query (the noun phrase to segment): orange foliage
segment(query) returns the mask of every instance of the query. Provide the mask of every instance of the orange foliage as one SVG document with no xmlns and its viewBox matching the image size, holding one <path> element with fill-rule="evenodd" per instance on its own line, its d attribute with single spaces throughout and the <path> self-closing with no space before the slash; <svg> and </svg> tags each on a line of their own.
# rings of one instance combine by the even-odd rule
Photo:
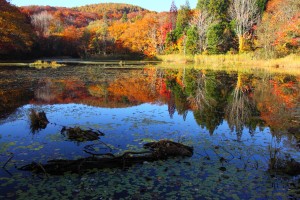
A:
<svg viewBox="0 0 300 200">
<path fill-rule="evenodd" d="M 157 51 L 156 46 L 157 48 L 158 23 L 158 21 L 156 15 L 157 14 L 152 13 L 148 13 L 144 18 L 133 23 L 129 24 L 129 26 L 123 33 L 120 37 L 119 39 L 121 42 L 123 47 L 129 49 L 133 52 L 142 53 L 148 56 L 153 56 L 155 55 Z"/>
<path fill-rule="evenodd" d="M 0 54 L 8 54 L 12 51 L 29 51 L 33 43 L 33 31 L 31 28 L 30 23 L 26 17 L 18 9 L 18 8 L 12 5 L 4 0 L 0 0 Z"/>
<path fill-rule="evenodd" d="M 81 29 L 79 29 L 74 26 L 68 26 L 70 27 L 66 27 L 61 34 L 65 39 L 65 40 L 70 41 L 75 41 L 82 37 L 83 33 L 83 30 Z"/>
<path fill-rule="evenodd" d="M 110 36 L 116 40 L 119 40 L 123 33 L 128 29 L 129 25 L 129 23 L 127 22 L 116 21 L 114 22 L 113 22 L 111 26 L 108 28 L 109 34 Z"/>
<path fill-rule="evenodd" d="M 57 20 L 61 22 L 66 26 L 74 26 L 78 28 L 87 26 L 90 22 L 101 18 L 99 14 L 93 13 L 82 12 L 75 9 L 71 9 L 62 7 L 39 6 L 25 6 L 20 8 L 21 11 L 29 16 L 40 13 L 44 11 L 46 11 L 53 16 L 55 20 Z"/>
<path fill-rule="evenodd" d="M 278 81 L 272 80 L 270 83 L 271 88 L 268 88 L 269 92 L 265 92 L 264 98 L 257 103 L 257 107 L 261 114 L 261 118 L 270 126 L 273 128 L 280 129 L 284 127 L 289 128 L 291 121 L 293 117 L 293 111 L 297 107 L 297 103 L 299 100 L 299 96 L 300 92 L 298 87 L 295 83 L 290 81 L 282 83 Z"/>
<path fill-rule="evenodd" d="M 300 51 L 299 46 L 300 48 L 300 13 L 297 14 L 297 15 L 292 18 L 292 20 L 284 24 L 282 28 L 277 34 L 277 38 L 274 43 L 274 45 L 279 47 L 280 49 L 281 47 L 281 51 L 290 51 L 288 50 L 292 48 L 299 49 L 295 51 Z"/>
<path fill-rule="evenodd" d="M 114 96 L 119 99 L 121 99 L 125 97 L 131 102 L 140 102 L 144 103 L 149 102 L 153 102 L 157 99 L 157 95 L 155 91 L 151 91 L 151 88 L 146 78 L 141 77 L 139 78 L 133 78 L 119 79 L 117 80 L 109 86 L 108 91 Z"/>
<path fill-rule="evenodd" d="M 300 18 L 299 9 L 300 4 L 293 0 L 272 0 L 267 3 L 266 11 L 262 20 L 262 24 L 266 24 L 272 28 L 272 34 L 275 34 L 273 38 L 272 44 L 278 52 L 282 55 L 286 55 L 290 53 L 295 53 L 300 52 Z"/>
</svg>

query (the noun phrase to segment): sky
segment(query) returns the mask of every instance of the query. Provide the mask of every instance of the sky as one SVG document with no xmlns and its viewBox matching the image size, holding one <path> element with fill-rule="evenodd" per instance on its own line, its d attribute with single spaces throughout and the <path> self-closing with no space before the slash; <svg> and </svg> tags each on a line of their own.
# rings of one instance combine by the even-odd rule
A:
<svg viewBox="0 0 300 200">
<path fill-rule="evenodd" d="M 152 11 L 162 12 L 160 11 L 169 11 L 171 4 L 172 0 L 108 0 L 110 1 L 104 0 L 10 0 L 10 3 L 15 5 L 18 6 L 39 5 L 45 6 L 46 5 L 52 6 L 69 7 L 83 6 L 84 5 L 100 3 L 124 3 L 136 5 Z M 175 3 L 178 9 L 181 5 L 185 4 L 186 0 L 175 0 Z M 189 0 L 191 8 L 195 8 L 197 3 L 197 0 Z"/>
</svg>

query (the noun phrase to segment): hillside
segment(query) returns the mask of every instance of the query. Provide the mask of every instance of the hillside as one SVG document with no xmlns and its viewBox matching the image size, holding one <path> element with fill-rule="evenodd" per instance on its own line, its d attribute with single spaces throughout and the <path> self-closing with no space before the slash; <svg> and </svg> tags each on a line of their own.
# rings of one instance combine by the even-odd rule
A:
<svg viewBox="0 0 300 200">
<path fill-rule="evenodd" d="M 35 6 L 37 5 L 30 6 L 26 6 L 20 7 L 20 10 L 27 15 L 30 16 L 46 11 L 55 17 L 60 19 L 64 24 L 72 25 L 76 27 L 83 27 L 88 26 L 89 22 L 97 20 L 102 19 L 105 14 L 108 19 L 112 20 L 116 20 L 121 19 L 124 13 L 128 14 L 130 20 L 130 16 L 136 16 L 138 12 L 140 14 L 150 12 L 140 7 L 128 4 L 110 3 L 101 3 L 99 4 L 93 4 L 79 7 L 69 8 L 63 7 L 41 6 Z"/>
<path fill-rule="evenodd" d="M 91 21 L 94 21 L 102 18 L 103 17 L 99 14 L 95 13 L 81 12 L 75 9 L 62 7 L 41 6 L 23 6 L 25 7 L 20 7 L 21 12 L 31 17 L 34 15 L 38 15 L 41 13 L 46 11 L 48 14 L 52 15 L 54 19 L 60 21 L 62 24 L 70 26 L 70 25 L 74 26 L 78 28 L 87 26 Z"/>
<path fill-rule="evenodd" d="M 97 14 L 110 13 L 121 13 L 123 14 L 124 12 L 128 14 L 128 13 L 137 12 L 142 12 L 147 10 L 141 7 L 129 4 L 115 3 L 101 3 L 99 4 L 92 4 L 84 6 L 79 7 L 75 7 L 74 9 L 82 12 L 99 13 Z"/>
<path fill-rule="evenodd" d="M 11 29 L 0 29 L 0 34 L 5 36 L 0 42 L 0 55 L 8 57 L 26 52 L 34 57 L 71 56 L 90 58 L 122 57 L 130 55 L 135 59 L 139 59 L 145 56 L 152 58 L 160 54 L 216 54 L 254 52 L 259 56 L 268 57 L 281 57 L 291 54 L 300 53 L 299 27 L 300 21 L 300 6 L 299 0 L 259 0 L 249 1 L 236 0 L 244 5 L 240 8 L 235 7 L 241 4 L 234 4 L 230 1 L 206 0 L 198 0 L 198 5 L 196 9 L 191 9 L 188 1 L 177 10 L 176 7 L 171 13 L 167 12 L 157 13 L 130 4 L 102 3 L 70 8 L 45 6 L 28 6 L 18 8 L 12 5 L 6 0 L 0 0 L 0 12 L 0 23 L 3 23 L 3 27 L 7 26 Z M 247 7 L 251 8 L 251 15 L 241 15 Z M 23 32 L 23 34 L 9 34 L 12 32 L 16 33 Z M 247 23 L 243 24 L 246 18 Z"/>
<path fill-rule="evenodd" d="M 74 9 L 81 12 L 91 13 L 95 13 L 103 17 L 104 13 L 108 19 L 116 20 L 121 19 L 125 12 L 127 14 L 128 18 L 129 19 L 133 18 L 138 15 L 143 15 L 149 11 L 141 7 L 129 4 L 117 3 L 102 3 L 98 4 L 92 4 L 84 6 L 72 8 Z"/>
</svg>

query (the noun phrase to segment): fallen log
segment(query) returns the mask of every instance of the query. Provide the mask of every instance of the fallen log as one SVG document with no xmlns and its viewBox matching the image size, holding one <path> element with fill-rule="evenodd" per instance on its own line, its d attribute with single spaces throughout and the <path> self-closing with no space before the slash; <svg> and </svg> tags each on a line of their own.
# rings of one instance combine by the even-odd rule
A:
<svg viewBox="0 0 300 200">
<path fill-rule="evenodd" d="M 193 148 L 182 144 L 166 140 L 161 140 L 163 141 L 148 143 L 143 146 L 150 151 L 134 152 L 126 152 L 120 156 L 116 156 L 112 154 L 104 154 L 95 156 L 95 155 L 75 160 L 49 160 L 46 164 L 42 164 L 34 162 L 28 165 L 22 166 L 20 170 L 30 171 L 41 174 L 42 173 L 53 175 L 62 175 L 66 172 L 77 173 L 83 173 L 89 170 L 93 169 L 116 168 L 127 168 L 135 164 L 142 163 L 146 161 L 151 162 L 160 160 L 164 160 L 173 157 L 191 157 L 193 154 Z"/>
</svg>

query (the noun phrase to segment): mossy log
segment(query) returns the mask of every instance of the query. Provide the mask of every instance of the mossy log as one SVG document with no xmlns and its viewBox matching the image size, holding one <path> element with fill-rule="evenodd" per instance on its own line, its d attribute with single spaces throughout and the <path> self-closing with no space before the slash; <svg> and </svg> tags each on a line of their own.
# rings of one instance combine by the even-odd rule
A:
<svg viewBox="0 0 300 200">
<path fill-rule="evenodd" d="M 61 175 L 66 172 L 77 173 L 83 173 L 89 170 L 93 169 L 116 168 L 127 168 L 135 164 L 142 163 L 146 161 L 151 162 L 160 160 L 164 160 L 173 157 L 191 157 L 193 154 L 193 148 L 182 144 L 166 140 L 161 140 L 163 141 L 148 143 L 143 146 L 150 151 L 136 152 L 127 152 L 120 156 L 116 156 L 112 154 L 104 154 L 100 156 L 99 155 L 95 156 L 95 155 L 88 157 L 75 160 L 51 160 L 46 163 L 48 164 L 42 164 L 34 162 L 31 164 L 18 168 L 21 170 L 31 171 L 35 173 L 43 173 L 53 175 Z"/>
</svg>

